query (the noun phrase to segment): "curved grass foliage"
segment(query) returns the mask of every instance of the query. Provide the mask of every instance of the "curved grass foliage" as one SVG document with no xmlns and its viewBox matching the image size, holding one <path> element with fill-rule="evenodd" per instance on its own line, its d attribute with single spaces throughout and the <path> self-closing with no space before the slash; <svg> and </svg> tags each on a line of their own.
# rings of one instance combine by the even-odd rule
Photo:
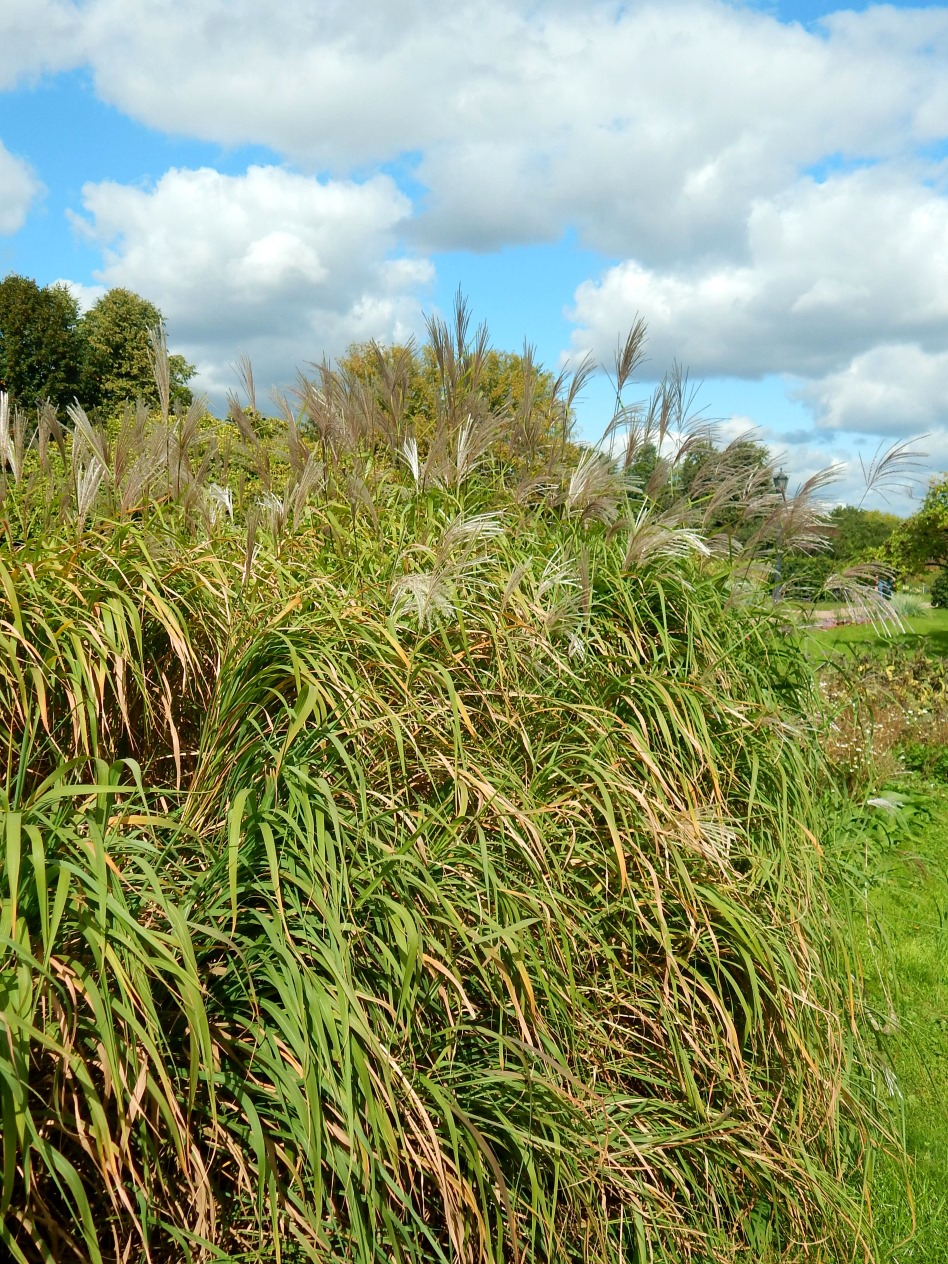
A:
<svg viewBox="0 0 948 1264">
<path fill-rule="evenodd" d="M 836 1259 L 860 1238 L 860 1200 L 849 1192 L 871 1108 L 844 947 L 829 903 L 819 824 L 825 775 L 803 657 L 695 526 L 653 508 L 616 474 L 534 469 L 528 486 L 487 467 L 426 482 L 417 463 L 366 456 L 362 431 L 344 459 L 328 439 L 320 485 L 289 432 L 286 482 L 237 497 L 236 516 L 198 513 L 200 479 L 178 479 L 181 494 L 133 515 L 117 513 L 114 477 L 100 508 L 41 536 L 29 529 L 1 555 L 0 708 L 9 736 L 0 851 L 0 1094 L 3 1133 L 0 1242 L 16 1261 L 119 1260 L 587 1261 Z M 20 486 L 9 494 L 22 522 L 28 500 Z"/>
</svg>

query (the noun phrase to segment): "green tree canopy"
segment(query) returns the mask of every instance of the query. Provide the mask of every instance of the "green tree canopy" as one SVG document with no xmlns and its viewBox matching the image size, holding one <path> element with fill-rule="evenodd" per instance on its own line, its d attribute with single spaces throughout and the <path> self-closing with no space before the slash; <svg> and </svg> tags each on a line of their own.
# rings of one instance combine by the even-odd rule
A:
<svg viewBox="0 0 948 1264">
<path fill-rule="evenodd" d="M 15 274 L 8 274 L 0 284 L 0 389 L 7 391 L 13 400 L 23 408 L 31 408 L 48 397 L 58 406 L 64 406 L 79 392 L 83 344 L 78 329 L 79 315 L 76 301 L 65 286 L 54 285 L 41 288 L 34 280 Z"/>
<path fill-rule="evenodd" d="M 337 363 L 343 375 L 372 390 L 379 404 L 400 423 L 404 423 L 420 440 L 430 436 L 440 412 L 454 408 L 468 409 L 473 398 L 493 414 L 510 413 L 512 425 L 516 417 L 545 415 L 552 426 L 556 409 L 554 375 L 534 363 L 529 348 L 522 355 L 474 345 L 469 350 L 456 353 L 454 364 L 445 365 L 436 345 L 430 341 L 419 347 L 412 343 L 385 347 L 373 342 L 351 345 Z"/>
<path fill-rule="evenodd" d="M 885 558 L 908 575 L 923 570 L 928 563 L 948 567 L 948 474 L 942 474 L 940 478 L 931 480 L 924 502 L 917 513 L 902 521 L 892 534 L 885 547 Z"/>
<path fill-rule="evenodd" d="M 829 515 L 829 525 L 832 530 L 831 544 L 828 556 L 839 566 L 851 565 L 876 560 L 879 552 L 903 521 L 896 515 L 882 511 L 846 505 L 835 506 Z"/>
<path fill-rule="evenodd" d="M 141 398 L 152 403 L 159 402 L 150 355 L 150 331 L 163 324 L 162 315 L 155 305 L 128 289 L 114 288 L 104 294 L 81 319 L 79 325 L 84 344 L 84 403 L 110 412 L 127 400 Z M 190 398 L 187 383 L 195 370 L 181 355 L 170 355 L 172 400 L 187 402 Z"/>
</svg>

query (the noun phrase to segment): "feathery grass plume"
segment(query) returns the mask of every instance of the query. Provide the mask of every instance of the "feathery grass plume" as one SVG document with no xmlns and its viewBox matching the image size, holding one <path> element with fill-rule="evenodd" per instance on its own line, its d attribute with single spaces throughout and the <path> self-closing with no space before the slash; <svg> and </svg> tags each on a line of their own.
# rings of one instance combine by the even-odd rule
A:
<svg viewBox="0 0 948 1264">
<path fill-rule="evenodd" d="M 440 539 L 434 546 L 414 546 L 432 561 L 429 569 L 407 573 L 395 578 L 392 585 L 392 618 L 397 619 L 412 609 L 422 628 L 430 626 L 437 617 L 447 618 L 458 610 L 458 585 L 488 558 L 483 545 L 503 534 L 503 527 L 497 513 L 485 513 L 466 518 L 460 514 L 445 526 Z"/>
<path fill-rule="evenodd" d="M 285 393 L 278 391 L 273 391 L 272 396 L 286 425 L 286 449 L 292 475 L 299 481 L 303 479 L 304 473 L 313 454 L 309 446 L 304 440 L 300 427 L 301 418 L 292 407 Z"/>
<path fill-rule="evenodd" d="M 372 361 L 380 394 L 381 416 L 390 420 L 389 442 L 394 447 L 407 438 L 409 424 L 406 413 L 413 365 L 416 349 L 414 339 L 409 339 L 407 343 L 388 351 L 374 339 L 368 345 L 368 351 Z"/>
<path fill-rule="evenodd" d="M 302 418 L 322 448 L 322 457 L 328 468 L 339 470 L 346 461 L 355 458 L 364 439 L 371 437 L 379 425 L 379 408 L 371 391 L 353 375 L 336 373 L 326 361 L 317 366 L 317 381 L 299 374 L 294 392 L 300 404 Z"/>
<path fill-rule="evenodd" d="M 228 417 L 238 429 L 242 442 L 238 453 L 245 466 L 258 480 L 265 492 L 272 492 L 272 468 L 270 454 L 267 444 L 263 442 L 252 421 L 233 394 L 228 394 Z"/>
<path fill-rule="evenodd" d="M 67 458 L 64 432 L 58 418 L 57 410 L 50 400 L 46 399 L 38 406 L 37 423 L 37 446 L 40 469 L 47 479 L 52 479 L 52 471 L 49 461 L 49 442 L 51 438 L 56 445 L 62 465 L 65 466 Z"/>
<path fill-rule="evenodd" d="M 611 524 L 619 514 L 629 493 L 637 485 L 628 475 L 618 470 L 613 460 L 605 453 L 589 448 L 582 455 L 578 463 L 570 473 L 568 483 L 558 497 L 568 517 L 575 517 L 584 523 L 596 522 Z"/>
<path fill-rule="evenodd" d="M 114 487 L 121 489 L 147 445 L 148 415 L 147 405 L 140 398 L 134 406 L 126 400 L 123 408 L 122 419 L 114 441 L 111 459 L 110 481 Z"/>
<path fill-rule="evenodd" d="M 25 417 L 15 405 L 11 410 L 8 394 L 4 391 L 0 391 L 0 469 L 5 467 L 13 477 L 14 483 L 18 484 L 22 478 L 25 449 L 25 438 L 26 426 Z"/>
<path fill-rule="evenodd" d="M 77 402 L 67 407 L 68 415 L 73 424 L 73 438 L 72 453 L 73 461 L 83 464 L 92 463 L 98 466 L 102 477 L 111 477 L 111 463 L 108 438 L 104 430 L 92 424 L 85 411 Z"/>
<path fill-rule="evenodd" d="M 234 517 L 234 501 L 232 489 L 215 483 L 211 483 L 202 488 L 206 503 L 209 522 L 212 526 L 217 524 L 223 513 L 231 523 Z"/>
<path fill-rule="evenodd" d="M 876 492 L 886 499 L 888 493 L 896 492 L 911 495 L 919 481 L 918 471 L 924 468 L 925 453 L 918 449 L 917 444 L 925 439 L 925 435 L 908 440 L 896 441 L 886 447 L 881 441 L 867 467 L 860 452 L 859 459 L 865 487 L 862 501 L 871 492 Z"/>
<path fill-rule="evenodd" d="M 296 475 L 295 481 L 288 485 L 288 490 L 292 512 L 293 531 L 299 530 L 309 503 L 315 494 L 323 487 L 325 480 L 325 466 L 311 451 L 307 456 L 303 465 Z"/>
<path fill-rule="evenodd" d="M 407 466 L 411 473 L 414 486 L 416 492 L 422 490 L 423 482 L 423 469 L 419 454 L 417 439 L 413 436 L 408 436 L 397 450 L 397 455 Z"/>
<path fill-rule="evenodd" d="M 240 353 L 233 368 L 246 395 L 247 405 L 251 412 L 257 412 L 256 393 L 252 362 L 249 356 L 245 353 Z"/>
<path fill-rule="evenodd" d="M 612 530 L 626 532 L 627 541 L 623 564 L 626 569 L 637 569 L 661 559 L 681 559 L 693 554 L 709 556 L 711 551 L 708 541 L 701 532 L 681 525 L 678 518 L 677 507 L 665 515 L 661 515 L 643 505 L 634 517 L 616 523 Z"/>
<path fill-rule="evenodd" d="M 595 357 L 587 352 L 578 363 L 565 365 L 554 380 L 551 391 L 551 417 L 559 422 L 551 428 L 555 444 L 550 456 L 550 462 L 552 466 L 563 460 L 573 435 L 573 413 L 575 402 L 598 367 Z"/>
<path fill-rule="evenodd" d="M 647 328 L 644 320 L 641 316 L 637 316 L 624 341 L 617 344 L 614 365 L 615 376 L 614 383 L 616 394 L 616 410 L 620 411 L 622 407 L 621 399 L 624 388 L 644 359 L 645 344 L 647 337 Z"/>
<path fill-rule="evenodd" d="M 289 520 L 290 506 L 285 497 L 280 497 L 271 492 L 266 492 L 259 500 L 258 505 L 261 512 L 261 517 L 278 551 Z"/>
<path fill-rule="evenodd" d="M 105 468 L 96 460 L 90 458 L 83 462 L 78 459 L 74 462 L 75 482 L 75 511 L 77 524 L 80 530 L 84 527 L 86 519 L 95 504 L 99 489 L 105 475 Z"/>
<path fill-rule="evenodd" d="M 509 425 L 516 448 L 529 465 L 536 463 L 549 439 L 550 419 L 549 413 L 539 408 L 537 398 L 537 384 L 538 368 L 535 362 L 535 348 L 525 340 L 521 357 L 520 368 L 522 386 L 519 401 Z M 550 408 L 555 410 L 557 406 L 557 391 L 554 383 Z M 495 427 L 502 426 L 506 419 L 498 416 L 495 420 Z M 562 420 L 560 430 L 564 428 Z"/>
<path fill-rule="evenodd" d="M 169 456 L 167 427 L 147 431 L 147 407 L 143 404 L 136 404 L 136 418 L 133 427 L 132 441 L 126 454 L 122 437 L 117 440 L 114 456 L 114 483 L 117 493 L 117 509 L 120 515 L 127 516 L 143 512 L 153 493 L 161 500 L 166 494 L 168 485 L 167 469 Z M 141 423 L 141 430 L 136 433 L 137 424 Z"/>
<path fill-rule="evenodd" d="M 246 514 L 246 533 L 242 572 L 242 583 L 244 587 L 249 583 L 258 551 L 257 536 L 260 520 L 260 511 L 259 506 L 255 506 Z"/>
<path fill-rule="evenodd" d="M 169 422 L 171 393 L 171 373 L 165 326 L 160 322 L 148 331 L 148 358 L 154 380 L 162 418 L 165 424 Z"/>
<path fill-rule="evenodd" d="M 824 584 L 825 591 L 845 603 L 843 618 L 846 623 L 870 623 L 882 630 L 904 632 L 905 627 L 899 606 L 885 597 L 880 590 L 879 579 L 891 577 L 891 572 L 882 565 L 869 563 L 852 566 L 829 576 Z"/>
</svg>

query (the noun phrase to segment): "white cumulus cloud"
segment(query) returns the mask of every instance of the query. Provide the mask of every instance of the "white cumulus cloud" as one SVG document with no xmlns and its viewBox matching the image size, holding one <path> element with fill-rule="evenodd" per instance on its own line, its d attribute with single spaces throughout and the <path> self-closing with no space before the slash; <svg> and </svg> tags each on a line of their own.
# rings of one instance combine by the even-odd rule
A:
<svg viewBox="0 0 948 1264">
<path fill-rule="evenodd" d="M 22 227 L 33 201 L 42 191 L 43 187 L 29 164 L 21 158 L 9 152 L 0 140 L 0 234 L 13 234 Z"/>
<path fill-rule="evenodd" d="M 804 178 L 778 197 L 755 202 L 744 225 L 745 249 L 739 259 L 701 260 L 661 270 L 630 259 L 606 270 L 601 279 L 584 283 L 576 291 L 574 348 L 607 349 L 615 343 L 615 331 L 629 326 L 638 314 L 646 319 L 650 333 L 650 354 L 660 372 L 676 357 L 699 375 L 755 377 L 782 372 L 817 376 L 836 370 L 875 343 L 915 340 L 930 350 L 948 344 L 948 196 L 891 171 L 873 168 L 831 177 L 820 183 Z"/>
<path fill-rule="evenodd" d="M 260 385 L 286 384 L 301 364 L 343 351 L 351 340 L 405 337 L 420 325 L 419 294 L 431 281 L 431 266 L 425 259 L 395 253 L 398 229 L 410 213 L 410 203 L 387 176 L 376 176 L 364 182 L 319 180 L 274 167 L 251 167 L 244 176 L 226 176 L 210 169 L 169 171 L 150 189 L 107 182 L 87 185 L 82 193 L 87 217 L 75 222 L 104 249 L 104 265 L 98 275 L 103 285 L 128 287 L 154 300 L 167 319 L 172 343 L 200 366 L 199 386 L 219 396 L 233 382 L 229 367 L 239 349 L 252 357 Z"/>
<path fill-rule="evenodd" d="M 854 357 L 843 368 L 801 385 L 797 395 L 814 410 L 821 428 L 834 431 L 854 431 L 877 435 L 908 436 L 929 432 L 936 435 L 942 429 L 948 430 L 948 349 L 928 353 L 915 343 L 879 345 Z"/>
<path fill-rule="evenodd" d="M 419 230 L 429 245 L 482 249 L 514 241 L 554 238 L 569 223 L 597 250 L 653 262 L 679 255 L 740 248 L 740 225 L 753 199 L 775 195 L 802 168 L 831 156 L 891 160 L 944 135 L 948 124 L 948 13 L 944 8 L 839 13 L 815 31 L 718 0 L 640 0 L 620 7 L 601 1 L 576 7 L 553 0 L 463 0 L 437 13 L 415 0 L 369 5 L 291 0 L 263 7 L 254 0 L 85 0 L 78 40 L 102 98 L 152 127 L 224 143 L 260 142 L 306 169 L 339 173 L 409 154 L 429 194 Z"/>
<path fill-rule="evenodd" d="M 59 70 L 79 64 L 85 59 L 88 47 L 85 35 L 85 17 L 76 5 L 66 0 L 3 0 L 0 10 L 0 90 L 8 89 L 21 82 L 34 80 L 41 73 Z"/>
</svg>

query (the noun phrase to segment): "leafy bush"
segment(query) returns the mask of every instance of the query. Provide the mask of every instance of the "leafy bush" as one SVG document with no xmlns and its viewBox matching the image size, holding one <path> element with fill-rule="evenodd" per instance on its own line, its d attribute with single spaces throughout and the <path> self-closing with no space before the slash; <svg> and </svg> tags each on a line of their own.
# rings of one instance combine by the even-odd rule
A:
<svg viewBox="0 0 948 1264">
<path fill-rule="evenodd" d="M 941 609 L 948 608 L 948 569 L 942 569 L 931 583 L 930 594 L 931 607 Z"/>
<path fill-rule="evenodd" d="M 928 778 L 948 783 L 948 745 L 927 743 L 922 741 L 914 741 L 906 744 L 899 750 L 904 765 L 907 770 L 920 773 Z"/>
</svg>

